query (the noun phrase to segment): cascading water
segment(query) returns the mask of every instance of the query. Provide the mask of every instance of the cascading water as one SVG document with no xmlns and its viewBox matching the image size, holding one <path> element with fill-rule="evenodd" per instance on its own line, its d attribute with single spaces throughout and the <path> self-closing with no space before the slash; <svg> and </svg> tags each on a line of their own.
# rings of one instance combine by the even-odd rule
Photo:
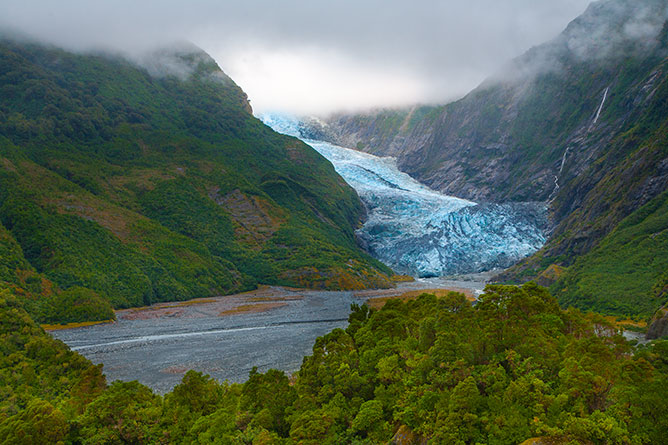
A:
<svg viewBox="0 0 668 445">
<path fill-rule="evenodd" d="M 598 108 L 594 119 L 593 123 L 595 125 L 599 118 L 609 90 L 608 86 L 604 91 L 603 97 L 601 102 Z"/>
<path fill-rule="evenodd" d="M 565 149 L 563 154 L 558 172 L 554 178 L 554 182 L 555 186 L 550 196 L 549 201 L 550 202 L 554 200 L 560 188 L 559 182 L 559 178 L 561 177 L 567 157 L 571 149 L 570 146 Z M 594 128 L 599 118 L 606 100 L 609 91 L 609 87 L 606 87 L 603 93 L 602 99 L 598 107 L 593 120 L 586 131 L 590 132 Z"/>
<path fill-rule="evenodd" d="M 522 258 L 535 252 L 544 244 L 547 224 L 546 205 L 542 203 L 481 204 L 439 193 L 419 183 L 406 174 L 399 171 L 393 158 L 383 158 L 306 137 L 307 132 L 299 120 L 281 115 L 268 114 L 259 117 L 277 132 L 300 138 L 333 163 L 336 170 L 358 193 L 368 209 L 368 219 L 357 234 L 370 254 L 392 267 L 396 272 L 424 277 L 471 273 L 510 266 Z"/>
</svg>

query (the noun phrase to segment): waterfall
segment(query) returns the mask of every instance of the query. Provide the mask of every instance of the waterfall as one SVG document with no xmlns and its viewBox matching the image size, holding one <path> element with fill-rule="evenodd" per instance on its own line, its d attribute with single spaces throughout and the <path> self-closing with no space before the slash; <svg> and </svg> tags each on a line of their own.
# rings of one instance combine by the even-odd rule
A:
<svg viewBox="0 0 668 445">
<path fill-rule="evenodd" d="M 560 187 L 558 182 L 563 170 L 568 153 L 571 147 L 567 147 L 563 153 L 559 169 L 557 175 L 554 176 L 554 181 L 555 187 L 553 191 L 550 196 L 549 201 L 551 202 L 554 198 Z"/>
<path fill-rule="evenodd" d="M 549 198 L 549 202 L 553 201 L 560 187 L 559 184 L 559 179 L 563 171 L 563 170 L 567 156 L 571 147 L 567 147 L 564 152 L 561 161 L 559 169 L 557 174 L 554 178 L 555 187 Z M 601 113 L 609 91 L 609 87 L 606 87 L 600 104 L 597 110 L 594 118 L 587 131 L 590 131 L 597 122 L 599 118 Z"/>
<path fill-rule="evenodd" d="M 599 118 L 601 112 L 609 90 L 609 87 L 606 87 L 605 91 L 604 89 L 604 94 L 601 102 L 594 119 L 592 125 L 596 124 L 596 123 Z"/>
</svg>

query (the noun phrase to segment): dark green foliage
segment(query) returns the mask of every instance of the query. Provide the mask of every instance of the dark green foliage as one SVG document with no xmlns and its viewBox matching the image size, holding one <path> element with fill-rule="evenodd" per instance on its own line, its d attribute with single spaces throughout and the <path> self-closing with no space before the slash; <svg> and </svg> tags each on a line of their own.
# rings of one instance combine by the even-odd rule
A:
<svg viewBox="0 0 668 445">
<path fill-rule="evenodd" d="M 617 393 L 638 393 L 640 381 L 654 385 L 666 381 L 663 360 L 643 349 L 635 359 L 628 355 L 629 347 L 619 336 L 601 337 L 594 334 L 611 328 L 597 325 L 578 312 L 561 310 L 547 291 L 532 284 L 519 288 L 508 286 L 490 286 L 474 308 L 460 295 L 452 294 L 442 299 L 427 295 L 408 303 L 390 302 L 378 312 L 356 307 L 351 315 L 351 323 L 347 331 L 336 331 L 318 340 L 312 356 L 305 359 L 295 385 L 300 397 L 295 407 L 311 412 L 295 414 L 291 437 L 330 443 L 348 443 L 367 436 L 374 443 L 386 443 L 401 424 L 437 443 L 519 443 L 531 437 L 550 437 L 556 441 L 591 441 L 595 443 L 648 443 L 664 436 L 665 420 L 650 428 L 643 416 L 661 416 L 661 408 L 641 401 L 643 414 L 628 412 L 628 403 L 617 398 Z"/>
<path fill-rule="evenodd" d="M 649 316 L 659 307 L 666 303 L 666 295 L 661 295 L 662 285 L 668 265 L 668 192 L 658 197 L 626 218 L 592 250 L 577 260 L 567 271 L 564 277 L 553 286 L 553 290 L 563 304 L 592 309 L 596 311 L 629 316 Z"/>
<path fill-rule="evenodd" d="M 28 43 L 1 41 L 0 46 L 0 202 L 0 281 L 16 282 L 15 269 L 36 269 L 62 289 L 78 286 L 87 287 L 118 308 L 227 293 L 253 288 L 257 283 L 357 288 L 390 284 L 385 275 L 391 271 L 358 249 L 353 232 L 363 211 L 358 197 L 322 156 L 298 140 L 275 133 L 252 116 L 245 94 L 200 49 L 176 49 L 153 54 L 152 73 L 120 58 L 106 55 L 77 55 Z M 167 66 L 180 66 L 188 75 L 174 75 Z M 19 263 L 21 248 L 28 265 Z M 304 267 L 317 268 L 305 274 Z"/>
<path fill-rule="evenodd" d="M 8 333 L 17 329 L 12 325 L 2 337 L 1 347 L 12 349 L 2 368 L 4 391 L 13 390 L 19 397 L 0 399 L 0 432 L 15 444 L 19 433 L 24 437 L 85 443 L 195 443 L 228 444 L 240 443 L 303 444 L 388 443 L 395 434 L 431 443 L 476 444 L 516 444 L 536 436 L 548 443 L 633 444 L 665 443 L 668 426 L 668 342 L 660 341 L 635 348 L 598 317 L 583 314 L 574 309 L 561 310 L 546 289 L 529 282 L 522 287 L 490 285 L 474 307 L 457 292 L 441 298 L 426 294 L 405 303 L 391 299 L 380 311 L 354 306 L 347 330 L 338 329 L 318 339 L 293 381 L 276 369 L 262 374 L 253 369 L 246 384 L 221 384 L 204 375 L 190 370 L 172 392 L 161 398 L 136 382 L 116 382 L 102 391 L 98 369 L 48 337 L 25 317 L 22 325 L 34 327 L 20 335 L 29 337 L 28 344 L 41 343 L 42 348 L 17 349 Z M 43 378 L 59 369 L 60 378 L 44 381 L 34 380 L 6 380 L 6 376 L 34 365 L 37 351 L 40 355 L 36 375 Z M 0 314 L 23 313 L 7 303 Z"/>
<path fill-rule="evenodd" d="M 297 396 L 296 392 L 283 372 L 275 370 L 270 370 L 263 374 L 256 373 L 258 369 L 254 368 L 250 373 L 248 381 L 243 386 L 239 406 L 241 410 L 246 412 L 254 417 L 249 425 L 275 431 L 281 436 L 287 436 L 290 429 L 286 419 L 287 411 L 295 401 Z"/>
<path fill-rule="evenodd" d="M 56 409 L 48 402 L 36 398 L 30 401 L 26 409 L 6 420 L 0 427 L 0 438 L 5 438 L 2 444 L 31 444 L 46 443 L 57 444 L 62 443 L 66 436 L 68 430 L 68 426 L 65 417 L 62 412 Z"/>
<path fill-rule="evenodd" d="M 161 399 L 152 393 L 150 389 L 136 382 L 125 382 L 115 381 L 102 394 L 88 405 L 84 413 L 79 419 L 80 432 L 83 443 L 92 444 L 137 443 L 156 443 L 158 438 L 152 430 L 159 420 L 161 408 Z"/>
<path fill-rule="evenodd" d="M 21 412 L 26 410 L 46 415 L 55 422 L 60 418 L 62 412 L 71 415 L 81 414 L 81 405 L 97 397 L 106 383 L 101 373 L 101 366 L 95 366 L 78 354 L 69 350 L 63 343 L 50 337 L 30 319 L 10 290 L 0 287 L 0 431 L 14 431 L 17 435 L 19 430 L 24 430 L 31 421 Z M 56 406 L 56 403 L 71 397 L 76 398 Z M 43 427 L 35 424 L 34 428 L 39 432 Z"/>
<path fill-rule="evenodd" d="M 44 299 L 41 303 L 41 314 L 40 321 L 47 323 L 67 323 L 87 321 L 96 321 L 115 320 L 115 315 L 114 310 L 108 300 L 104 299 L 91 290 L 83 287 L 73 286 L 62 292 L 51 297 Z"/>
<path fill-rule="evenodd" d="M 224 404 L 225 390 L 217 382 L 210 378 L 194 371 L 189 371 L 183 378 L 182 383 L 176 386 L 171 393 L 165 397 L 163 413 L 161 422 L 165 428 L 164 435 L 170 437 L 173 441 L 178 439 L 185 441 L 189 436 L 195 439 L 197 435 L 191 436 L 190 430 L 196 421 L 213 413 Z"/>
<path fill-rule="evenodd" d="M 21 247 L 0 222 L 0 281 L 8 282 L 15 284 L 19 284 L 19 279 L 17 275 L 18 270 L 31 269 L 29 264 L 25 259 Z"/>
<path fill-rule="evenodd" d="M 21 195 L 4 200 L 0 209 L 0 218 L 9 227 L 17 241 L 23 245 L 26 258 L 37 269 L 64 288 L 75 286 L 89 286 L 109 297 L 113 297 L 112 303 L 121 307 L 142 304 L 144 295 L 150 295 L 151 289 L 149 280 L 129 259 L 131 250 L 118 241 L 113 235 L 95 223 L 74 216 L 57 214 L 41 208 Z"/>
</svg>

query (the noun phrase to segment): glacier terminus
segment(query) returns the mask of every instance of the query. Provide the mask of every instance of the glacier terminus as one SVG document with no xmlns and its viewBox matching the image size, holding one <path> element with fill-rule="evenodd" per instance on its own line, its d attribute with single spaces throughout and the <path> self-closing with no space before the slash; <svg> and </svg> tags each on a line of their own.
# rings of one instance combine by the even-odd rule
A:
<svg viewBox="0 0 668 445">
<path fill-rule="evenodd" d="M 508 267 L 541 248 L 546 240 L 548 223 L 547 216 L 547 204 L 542 202 L 478 203 L 443 194 L 427 187 L 399 170 L 393 158 L 376 156 L 322 141 L 310 139 L 308 131 L 299 119 L 279 114 L 264 114 L 259 117 L 275 131 L 300 138 L 329 160 L 338 172 L 357 192 L 367 208 L 367 220 L 357 232 L 359 240 L 369 253 L 389 266 L 397 273 L 423 277 L 431 277 L 473 273 Z"/>
</svg>

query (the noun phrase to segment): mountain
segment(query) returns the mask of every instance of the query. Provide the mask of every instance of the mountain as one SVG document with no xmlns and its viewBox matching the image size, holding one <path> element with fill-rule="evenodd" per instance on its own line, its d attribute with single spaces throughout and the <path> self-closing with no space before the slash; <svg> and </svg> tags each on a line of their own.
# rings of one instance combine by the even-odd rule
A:
<svg viewBox="0 0 668 445">
<path fill-rule="evenodd" d="M 543 249 L 498 278 L 503 281 L 518 282 L 534 279 L 553 288 L 562 303 L 619 314 L 647 316 L 668 299 L 666 272 L 668 268 L 668 217 L 666 213 L 668 182 L 668 25 L 668 1 L 603 0 L 593 3 L 554 40 L 530 49 L 460 100 L 443 106 L 423 106 L 400 110 L 384 110 L 362 115 L 340 115 L 306 125 L 314 135 L 378 155 L 396 157 L 400 168 L 427 185 L 448 194 L 478 201 L 499 202 L 548 201 L 552 220 L 551 236 Z"/>
<path fill-rule="evenodd" d="M 544 234 L 547 226 L 547 206 L 543 203 L 486 203 L 480 204 L 435 192 L 399 170 L 393 161 L 319 140 L 307 139 L 308 127 L 298 117 L 275 114 L 263 114 L 260 119 L 278 132 L 299 137 L 332 162 L 337 172 L 357 191 L 367 210 L 367 216 L 362 227 L 355 232 L 368 252 L 398 273 L 422 278 L 475 273 L 508 267 L 541 248 L 545 242 Z"/>
<path fill-rule="evenodd" d="M 110 54 L 77 54 L 33 43 L 2 40 L 0 48 L 0 281 L 25 296 L 32 314 L 42 321 L 54 318 L 55 305 L 71 309 L 72 302 L 88 307 L 76 321 L 95 319 L 95 306 L 107 317 L 110 305 L 118 308 L 243 291 L 264 283 L 334 289 L 352 289 L 389 286 L 389 269 L 363 252 L 357 245 L 354 233 L 365 213 L 356 192 L 347 185 L 325 158 L 297 139 L 278 134 L 253 117 L 245 93 L 200 49 L 182 45 L 150 54 L 135 62 Z"/>
</svg>

